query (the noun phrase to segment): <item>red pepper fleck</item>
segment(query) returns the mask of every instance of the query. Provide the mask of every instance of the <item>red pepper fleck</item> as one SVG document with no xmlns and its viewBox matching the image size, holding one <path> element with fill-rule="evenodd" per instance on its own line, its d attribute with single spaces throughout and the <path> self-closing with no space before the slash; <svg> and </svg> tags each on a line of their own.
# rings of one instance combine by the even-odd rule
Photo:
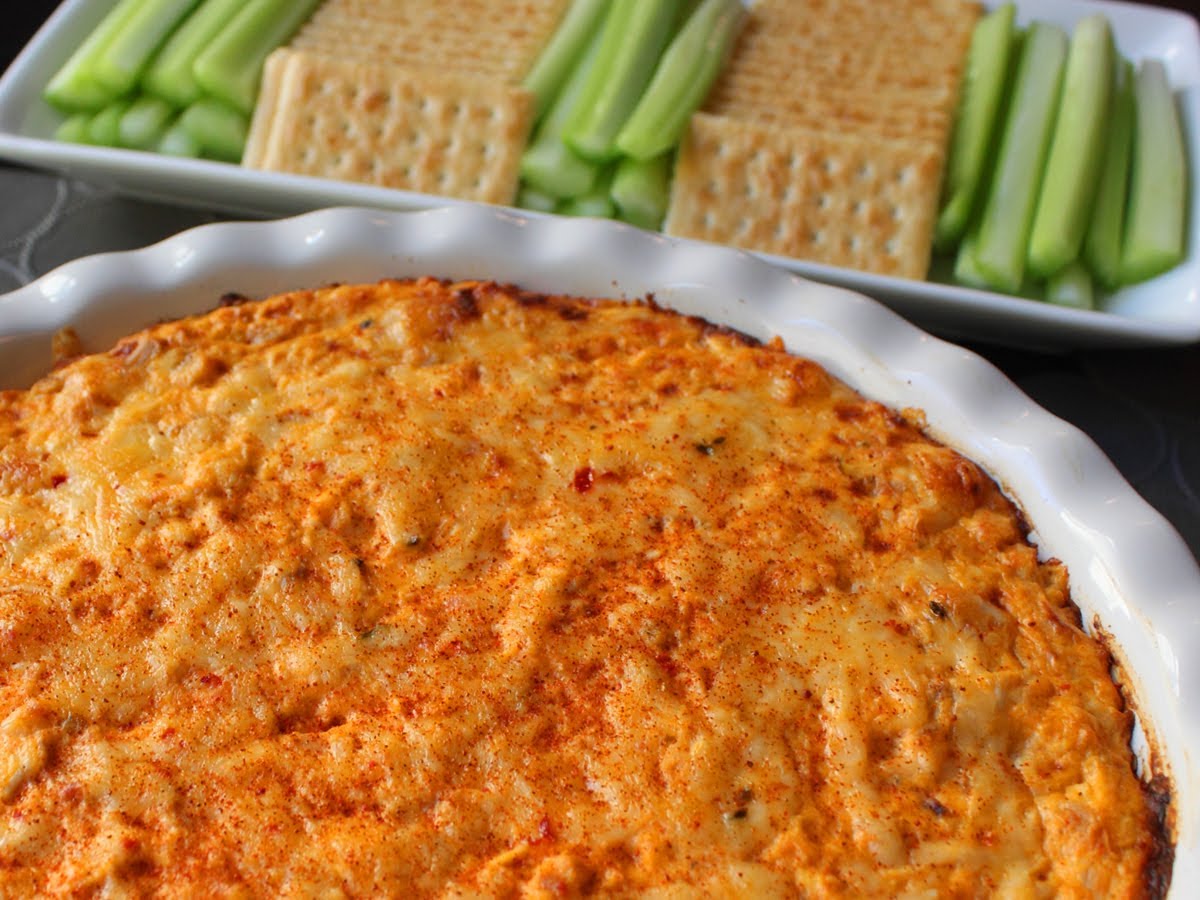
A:
<svg viewBox="0 0 1200 900">
<path fill-rule="evenodd" d="M 64 484 L 68 480 L 68 476 L 64 474 L 56 474 L 51 479 L 51 484 L 54 489 Z"/>
<path fill-rule="evenodd" d="M 594 472 L 591 467 L 583 467 L 576 470 L 574 477 L 574 489 L 580 493 L 585 493 L 593 488 L 595 480 Z"/>
</svg>

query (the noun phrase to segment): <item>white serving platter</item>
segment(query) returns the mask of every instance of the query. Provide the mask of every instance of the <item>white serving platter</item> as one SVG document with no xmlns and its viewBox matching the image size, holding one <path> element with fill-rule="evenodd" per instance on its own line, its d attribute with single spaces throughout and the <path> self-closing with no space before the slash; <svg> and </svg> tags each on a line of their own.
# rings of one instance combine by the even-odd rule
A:
<svg viewBox="0 0 1200 900">
<path fill-rule="evenodd" d="M 764 339 L 779 335 L 792 352 L 814 359 L 864 394 L 895 408 L 922 408 L 932 434 L 981 464 L 1024 510 L 1040 553 L 1065 562 L 1084 621 L 1106 633 L 1140 724 L 1134 741 L 1144 765 L 1168 774 L 1173 784 L 1178 836 L 1172 896 L 1185 898 L 1200 880 L 1200 568 L 1178 533 L 1128 485 L 1088 436 L 1034 404 L 995 368 L 975 354 L 928 335 L 873 300 L 843 289 L 811 282 L 742 252 L 652 234 L 619 223 L 534 217 L 478 206 L 460 206 L 404 213 L 349 208 L 324 210 L 289 219 L 201 226 L 143 250 L 94 256 L 70 262 L 0 299 L 0 389 L 27 386 L 50 366 L 49 343 L 53 331 L 70 325 L 90 352 L 106 349 L 120 337 L 159 320 L 207 311 L 228 291 L 255 297 L 295 288 L 419 275 L 497 280 L 539 291 L 634 298 L 652 294 L 657 302 Z"/>
<path fill-rule="evenodd" d="M 1188 344 L 1200 340 L 1200 201 L 1200 93 L 1200 39 L 1195 20 L 1179 12 L 1130 3 L 1075 0 L 1022 0 L 1018 5 L 1020 21 L 1035 17 L 1069 27 L 1090 12 L 1103 11 L 1112 22 L 1120 51 L 1135 61 L 1148 56 L 1163 59 L 1177 92 L 1194 174 L 1189 190 L 1188 260 L 1168 274 L 1115 294 L 1101 311 L 1083 311 L 946 284 L 884 277 L 781 257 L 766 257 L 793 272 L 867 293 L 913 320 L 944 335 L 1039 348 Z M 447 198 L 317 178 L 252 171 L 229 164 L 167 157 L 151 153 L 68 144 L 51 139 L 61 116 L 41 100 L 41 90 L 69 54 L 116 1 L 112 0 L 65 0 L 0 79 L 0 157 L 108 183 L 132 194 L 253 215 L 284 215 L 332 205 L 352 204 L 401 211 L 453 204 Z"/>
</svg>

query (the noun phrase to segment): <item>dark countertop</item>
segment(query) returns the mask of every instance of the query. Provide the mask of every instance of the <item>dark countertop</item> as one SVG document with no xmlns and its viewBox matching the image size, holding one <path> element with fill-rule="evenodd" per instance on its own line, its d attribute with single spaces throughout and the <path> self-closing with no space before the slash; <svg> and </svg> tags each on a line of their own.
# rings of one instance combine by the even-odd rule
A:
<svg viewBox="0 0 1200 900">
<path fill-rule="evenodd" d="M 995 364 L 1043 407 L 1087 432 L 1108 455 L 1133 486 L 1174 525 L 1200 560 L 1200 343 L 1183 348 L 1132 350 L 1085 350 L 1050 355 L 967 342 L 967 346 Z M 26 283 L 62 263 L 87 254 L 143 246 L 197 224 L 238 217 L 133 199 L 105 187 L 0 162 L 0 293 Z M 6 27 L 0 35 L 0 71 L 4 70 L 48 14 L 48 5 L 21 5 L 8 12 Z M 1190 11 L 1190 5 L 1180 0 L 1172 5 Z"/>
</svg>

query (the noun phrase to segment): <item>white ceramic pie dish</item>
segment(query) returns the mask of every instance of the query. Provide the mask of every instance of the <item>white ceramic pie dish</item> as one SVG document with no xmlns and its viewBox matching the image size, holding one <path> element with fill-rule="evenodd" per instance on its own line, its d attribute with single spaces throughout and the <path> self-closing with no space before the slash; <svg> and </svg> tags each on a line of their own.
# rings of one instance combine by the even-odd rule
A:
<svg viewBox="0 0 1200 900">
<path fill-rule="evenodd" d="M 1043 555 L 1056 556 L 1068 565 L 1075 599 L 1089 624 L 1096 622 L 1109 636 L 1157 755 L 1155 767 L 1168 772 L 1174 784 L 1178 832 L 1172 895 L 1181 897 L 1200 880 L 1200 571 L 1183 540 L 1121 477 L 1089 437 L 1038 407 L 991 365 L 970 352 L 929 336 L 867 297 L 811 282 L 737 251 L 657 236 L 612 222 L 527 217 L 483 207 L 455 206 L 421 212 L 395 213 L 348 208 L 331 209 L 273 222 L 228 223 L 199 227 L 142 250 L 88 257 L 67 264 L 0 299 L 0 388 L 26 386 L 49 367 L 49 335 L 66 325 L 75 328 L 89 351 L 107 349 L 118 337 L 157 321 L 212 309 L 227 291 L 257 297 L 293 288 L 417 275 L 488 278 L 540 291 L 635 298 L 652 294 L 657 302 L 764 339 L 779 334 L 792 352 L 813 358 L 863 393 L 894 407 L 921 407 L 934 434 L 987 468 L 1026 512 Z M 1134 735 L 1144 759 L 1146 744 Z"/>
<path fill-rule="evenodd" d="M 1019 22 L 1036 18 L 1068 28 L 1089 13 L 1102 12 L 1110 19 L 1120 51 L 1135 62 L 1147 56 L 1163 60 L 1179 103 L 1193 177 L 1188 189 L 1190 226 L 1185 263 L 1156 279 L 1121 290 L 1106 303 L 1104 311 L 1085 311 L 943 283 L 887 277 L 782 257 L 767 259 L 807 277 L 864 292 L 938 333 L 1030 347 L 1177 345 L 1200 341 L 1200 226 L 1200 117 L 1200 33 L 1195 20 L 1178 11 L 1107 0 L 1017 0 Z M 52 140 L 61 117 L 40 98 L 47 81 L 117 0 L 65 0 L 0 79 L 0 157 L 108 183 L 133 194 L 250 214 L 287 215 L 326 206 L 348 204 L 410 211 L 461 202 L 431 195 L 313 177 L 255 171 L 230 164 L 168 157 L 153 153 L 79 145 Z M 985 0 L 984 7 L 995 7 L 1002 0 Z"/>
</svg>

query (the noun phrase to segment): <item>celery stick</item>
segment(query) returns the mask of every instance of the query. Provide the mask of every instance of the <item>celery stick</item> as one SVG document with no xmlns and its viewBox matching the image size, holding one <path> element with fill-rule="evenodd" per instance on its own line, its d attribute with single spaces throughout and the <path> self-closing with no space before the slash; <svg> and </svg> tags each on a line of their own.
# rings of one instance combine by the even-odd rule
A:
<svg viewBox="0 0 1200 900">
<path fill-rule="evenodd" d="M 523 184 L 519 189 L 515 202 L 517 207 L 542 212 L 554 212 L 558 202 L 558 198 L 542 192 Z"/>
<path fill-rule="evenodd" d="M 972 230 L 962 236 L 955 256 L 953 273 L 955 281 L 969 287 L 984 289 L 990 289 L 989 279 L 979 266 L 976 255 L 978 243 L 978 231 Z"/>
<path fill-rule="evenodd" d="M 532 140 L 523 153 L 520 165 L 520 174 L 530 187 L 557 198 L 579 196 L 589 192 L 597 180 L 599 166 L 576 155 L 563 141 L 563 130 L 574 113 L 599 58 L 601 38 L 597 32 L 579 58 L 544 117 Z"/>
<path fill-rule="evenodd" d="M 1092 211 L 1090 225 L 1083 248 L 1083 256 L 1096 279 L 1105 289 L 1113 290 L 1119 287 L 1123 231 L 1129 180 L 1129 162 L 1131 153 L 1135 111 L 1134 106 L 1134 71 L 1130 62 L 1120 59 L 1115 64 L 1112 106 L 1106 139 L 1107 147 Z"/>
<path fill-rule="evenodd" d="M 1014 34 L 1015 3 L 1006 3 L 980 19 L 974 30 L 966 62 L 960 98 L 946 166 L 942 206 L 935 228 L 935 246 L 948 250 L 962 237 L 980 194 L 989 151 L 1001 117 L 1000 110 L 1015 45 Z"/>
<path fill-rule="evenodd" d="M 648 86 L 616 138 L 616 147 L 621 153 L 639 160 L 647 160 L 665 153 L 676 145 L 691 116 L 704 100 L 723 65 L 736 36 L 745 11 L 742 0 L 705 0 L 672 41 L 663 55 Z"/>
<path fill-rule="evenodd" d="M 54 133 L 55 140 L 73 143 L 90 143 L 89 128 L 93 113 L 81 112 L 67 117 L 56 129 Z"/>
<path fill-rule="evenodd" d="M 556 211 L 563 216 L 580 216 L 590 218 L 612 218 L 614 210 L 611 197 L 604 193 L 587 193 L 580 197 L 573 197 L 560 203 Z"/>
<path fill-rule="evenodd" d="M 557 207 L 557 212 L 563 215 L 581 217 L 604 218 L 614 218 L 615 208 L 611 197 L 605 193 L 592 192 L 582 196 L 565 200 Z"/>
<path fill-rule="evenodd" d="M 153 56 L 169 35 L 190 12 L 199 0 L 143 0 L 137 10 L 97 55 L 93 65 L 93 74 L 98 81 L 118 93 L 126 93 L 133 88 Z"/>
<path fill-rule="evenodd" d="M 197 143 L 201 148 L 203 155 L 230 162 L 240 162 L 247 135 L 248 123 L 246 116 L 216 100 L 205 98 L 192 104 L 181 114 L 179 124 Z"/>
<path fill-rule="evenodd" d="M 1072 36 L 1064 71 L 1058 114 L 1046 163 L 1031 232 L 1028 253 L 1028 265 L 1033 275 L 1044 278 L 1058 272 L 1078 257 L 1095 195 L 1097 181 L 1103 158 L 1107 119 L 1109 114 L 1114 50 L 1111 32 L 1107 19 L 1103 14 L 1092 14 L 1078 23 Z"/>
<path fill-rule="evenodd" d="M 996 160 L 995 171 L 980 224 L 976 261 L 994 289 L 1010 292 L 1018 291 L 1024 279 L 1030 230 L 1038 196 L 1045 158 L 1057 111 L 1061 80 L 1068 43 L 1066 34 L 1058 26 L 1036 21 L 1029 29 L 1020 56 L 1009 109 Z"/>
<path fill-rule="evenodd" d="M 569 76 L 577 60 L 586 49 L 609 7 L 610 0 L 574 0 L 571 4 L 547 46 L 543 49 L 533 67 L 523 80 L 523 86 L 535 95 L 535 121 L 543 116 Z"/>
<path fill-rule="evenodd" d="M 175 156 L 199 158 L 202 154 L 202 147 L 191 135 L 183 125 L 181 121 L 177 118 L 173 124 L 168 127 L 162 136 L 156 148 L 157 152 L 168 155 Z"/>
<path fill-rule="evenodd" d="M 1174 98 L 1161 60 L 1143 60 L 1138 72 L 1135 89 L 1136 115 L 1127 214 L 1121 260 L 1121 282 L 1133 283 L 1151 278 L 1175 266 L 1183 259 L 1187 186 L 1186 160 L 1181 129 Z"/>
<path fill-rule="evenodd" d="M 245 0 L 205 0 L 168 39 L 142 76 L 142 88 L 182 109 L 201 97 L 202 92 L 192 72 L 195 59 L 215 38 L 220 31 L 244 5 Z"/>
<path fill-rule="evenodd" d="M 656 230 L 660 227 L 667 210 L 674 153 L 666 153 L 646 161 L 624 158 L 618 163 L 614 173 L 610 193 L 621 219 L 643 228 Z"/>
<path fill-rule="evenodd" d="M 143 0 L 121 0 L 100 22 L 52 78 L 42 95 L 53 106 L 66 111 L 85 110 L 96 111 L 113 101 L 119 93 L 96 80 L 94 71 L 95 61 L 114 38 L 137 12 Z"/>
<path fill-rule="evenodd" d="M 615 166 L 609 165 L 601 168 L 595 185 L 588 193 L 562 201 L 557 208 L 558 212 L 565 215 L 601 218 L 613 218 L 617 211 L 611 195 L 611 188 Z"/>
<path fill-rule="evenodd" d="M 1072 261 L 1061 270 L 1053 274 L 1047 279 L 1045 287 L 1045 298 L 1048 302 L 1062 306 L 1081 309 L 1093 309 L 1095 305 L 1094 287 L 1091 274 L 1080 261 Z"/>
<path fill-rule="evenodd" d="M 602 31 L 600 55 L 577 109 L 564 132 L 568 145 L 585 158 L 603 162 L 615 158 L 615 138 L 635 107 L 653 72 L 678 13 L 679 0 L 614 0 Z"/>
<path fill-rule="evenodd" d="M 993 290 L 992 278 L 979 266 L 977 255 L 978 249 L 978 228 L 973 228 L 965 233 L 958 245 L 953 261 L 953 274 L 952 281 L 970 287 L 985 290 Z M 1043 299 L 1043 289 L 1041 285 L 1025 279 L 1017 289 L 1009 291 L 1010 294 L 1031 299 Z"/>
<path fill-rule="evenodd" d="M 203 90 L 248 115 L 252 112 L 258 89 L 263 63 L 269 53 L 290 38 L 321 0 L 250 0 L 196 59 L 193 65 L 193 73 L 197 82 Z"/>
<path fill-rule="evenodd" d="M 557 198 L 575 197 L 588 193 L 595 184 L 599 170 L 599 165 L 580 158 L 557 137 L 549 136 L 545 140 L 537 139 L 524 151 L 520 165 L 520 174 L 529 184 L 544 193 Z"/>
<path fill-rule="evenodd" d="M 138 149 L 150 149 L 157 145 L 169 122 L 175 114 L 175 108 L 159 98 L 146 95 L 136 97 L 120 119 L 118 126 L 119 141 L 122 146 Z"/>
<path fill-rule="evenodd" d="M 119 124 L 120 120 L 131 104 L 131 100 L 127 98 L 122 98 L 110 104 L 93 116 L 88 127 L 88 142 L 99 145 L 113 147 L 119 146 Z"/>
</svg>

